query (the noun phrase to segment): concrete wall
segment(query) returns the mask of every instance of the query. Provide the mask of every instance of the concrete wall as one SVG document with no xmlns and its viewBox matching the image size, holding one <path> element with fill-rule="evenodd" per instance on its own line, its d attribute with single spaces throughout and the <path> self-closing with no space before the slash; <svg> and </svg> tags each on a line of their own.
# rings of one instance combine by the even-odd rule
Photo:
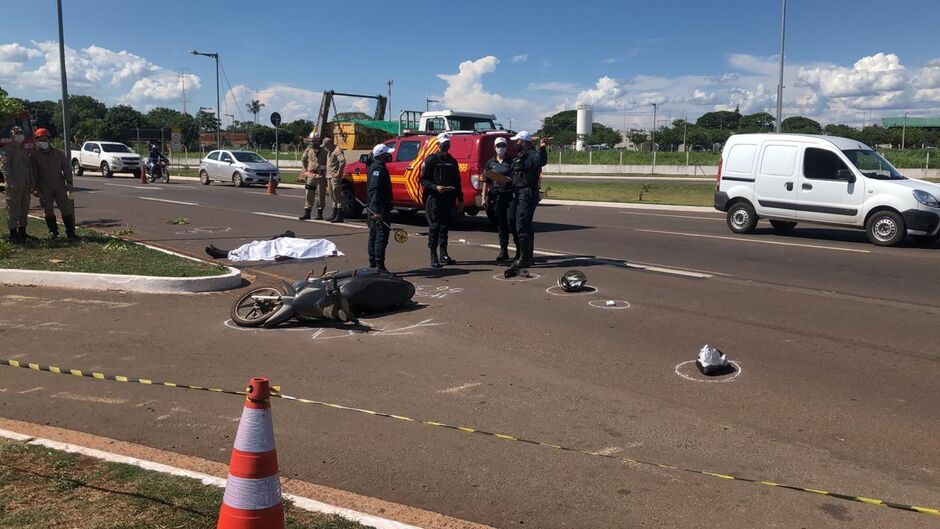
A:
<svg viewBox="0 0 940 529">
<path fill-rule="evenodd" d="M 657 165 L 654 172 L 651 165 L 598 165 L 576 164 L 547 164 L 544 171 L 545 174 L 567 174 L 590 175 L 617 174 L 630 174 L 651 175 L 649 174 L 692 176 L 713 176 L 717 175 L 718 166 Z M 940 179 L 940 169 L 908 168 L 899 168 L 900 172 L 909 178 L 929 178 Z"/>
</svg>

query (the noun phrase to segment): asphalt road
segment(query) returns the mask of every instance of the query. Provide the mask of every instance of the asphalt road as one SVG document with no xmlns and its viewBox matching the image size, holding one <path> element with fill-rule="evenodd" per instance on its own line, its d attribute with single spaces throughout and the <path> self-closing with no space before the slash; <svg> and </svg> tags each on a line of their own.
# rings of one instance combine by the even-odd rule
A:
<svg viewBox="0 0 940 529">
<path fill-rule="evenodd" d="M 451 254 L 461 263 L 437 272 L 426 268 L 425 226 L 420 218 L 394 219 L 413 233 L 405 245 L 391 244 L 388 264 L 419 286 L 414 309 L 364 321 L 365 329 L 296 327 L 266 331 L 233 329 L 225 324 L 235 292 L 190 296 L 156 296 L 5 287 L 0 295 L 0 356 L 193 384 L 239 388 L 249 376 L 266 375 L 291 395 L 465 426 L 635 459 L 932 507 L 940 505 L 940 385 L 940 346 L 937 338 L 940 247 L 876 248 L 859 232 L 800 226 L 788 237 L 762 230 L 751 236 L 731 235 L 718 214 L 547 205 L 537 211 L 539 259 L 531 280 L 503 281 L 493 263 L 495 236 L 480 217 L 451 234 Z M 366 415 L 278 401 L 273 406 L 282 474 L 499 527 L 936 527 L 934 517 L 503 440 Z M 226 248 L 292 228 L 300 236 L 330 238 L 348 255 L 328 261 L 330 268 L 346 269 L 364 264 L 366 230 L 357 222 L 340 226 L 293 220 L 302 207 L 299 189 L 265 197 L 263 189 L 184 183 L 139 186 L 131 179 L 77 178 L 79 220 L 106 230 L 130 225 L 141 240 L 197 255 L 208 242 Z M 222 395 L 110 383 L 0 367 L 0 415 L 84 431 L 227 462 L 241 402 Z M 735 377 L 703 382 L 690 362 L 705 343 L 720 347 L 741 368 Z M 300 277 L 323 262 L 243 266 L 256 285 Z M 547 290 L 565 269 L 584 269 L 597 293 L 561 296 Z M 166 222 L 182 215 L 192 223 L 181 227 Z"/>
</svg>

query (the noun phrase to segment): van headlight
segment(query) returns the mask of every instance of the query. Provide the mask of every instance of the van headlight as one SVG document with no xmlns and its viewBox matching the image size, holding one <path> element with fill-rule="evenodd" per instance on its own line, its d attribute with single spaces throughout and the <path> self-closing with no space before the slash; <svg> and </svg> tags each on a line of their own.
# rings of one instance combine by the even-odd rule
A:
<svg viewBox="0 0 940 529">
<path fill-rule="evenodd" d="M 936 208 L 940 208 L 940 203 L 936 197 L 930 193 L 920 190 L 914 190 L 913 195 L 917 202 L 926 206 Z"/>
</svg>

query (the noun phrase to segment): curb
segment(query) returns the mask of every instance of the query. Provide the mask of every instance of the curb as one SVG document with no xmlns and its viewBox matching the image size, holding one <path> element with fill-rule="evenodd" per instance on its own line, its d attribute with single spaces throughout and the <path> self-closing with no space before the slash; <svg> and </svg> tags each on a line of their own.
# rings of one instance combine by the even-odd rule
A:
<svg viewBox="0 0 940 529">
<path fill-rule="evenodd" d="M 199 277 L 165 277 L 134 275 L 12 269 L 0 269 L 0 285 L 31 286 L 93 290 L 117 290 L 129 292 L 161 294 L 188 294 L 221 291 L 240 287 L 242 283 L 242 271 L 233 267 L 226 267 L 229 271 L 222 275 Z M 196 258 L 140 242 L 133 242 L 151 249 L 193 261 L 206 262 Z"/>
<path fill-rule="evenodd" d="M 227 479 L 211 473 L 179 467 L 144 458 L 130 456 L 119 452 L 96 449 L 84 445 L 110 446 L 114 450 L 147 454 L 156 459 L 174 454 L 150 448 L 74 431 L 0 418 L 0 438 L 82 455 L 110 462 L 126 464 L 152 471 L 196 480 L 206 485 L 224 488 Z M 293 503 L 295 507 L 308 511 L 334 515 L 377 529 L 492 529 L 491 527 L 420 509 L 378 500 L 379 505 L 373 508 L 385 513 L 392 513 L 408 520 L 424 519 L 421 526 L 411 524 L 328 503 L 306 496 L 284 492 L 281 497 Z M 318 496 L 337 503 L 353 503 L 369 498 L 338 490 L 282 477 L 282 489 L 295 491 Z M 218 474 L 226 474 L 229 466 L 183 455 L 182 460 L 188 465 Z M 66 438 L 71 435 L 79 437 L 83 444 L 68 442 L 26 434 L 7 428 L 11 427 L 55 437 Z"/>
</svg>

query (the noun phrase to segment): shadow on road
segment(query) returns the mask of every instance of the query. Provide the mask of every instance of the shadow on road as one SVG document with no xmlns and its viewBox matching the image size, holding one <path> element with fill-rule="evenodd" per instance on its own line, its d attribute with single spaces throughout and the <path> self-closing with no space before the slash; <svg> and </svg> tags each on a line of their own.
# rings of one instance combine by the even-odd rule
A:
<svg viewBox="0 0 940 529">
<path fill-rule="evenodd" d="M 804 228 L 797 227 L 788 232 L 778 233 L 771 227 L 754 229 L 753 235 L 767 235 L 787 239 L 793 239 L 808 242 L 841 242 L 868 246 L 872 246 L 863 230 L 828 228 L 818 228 L 814 227 Z M 935 249 L 940 248 L 940 241 L 920 241 L 909 237 L 898 247 L 907 248 L 922 248 Z"/>
</svg>

